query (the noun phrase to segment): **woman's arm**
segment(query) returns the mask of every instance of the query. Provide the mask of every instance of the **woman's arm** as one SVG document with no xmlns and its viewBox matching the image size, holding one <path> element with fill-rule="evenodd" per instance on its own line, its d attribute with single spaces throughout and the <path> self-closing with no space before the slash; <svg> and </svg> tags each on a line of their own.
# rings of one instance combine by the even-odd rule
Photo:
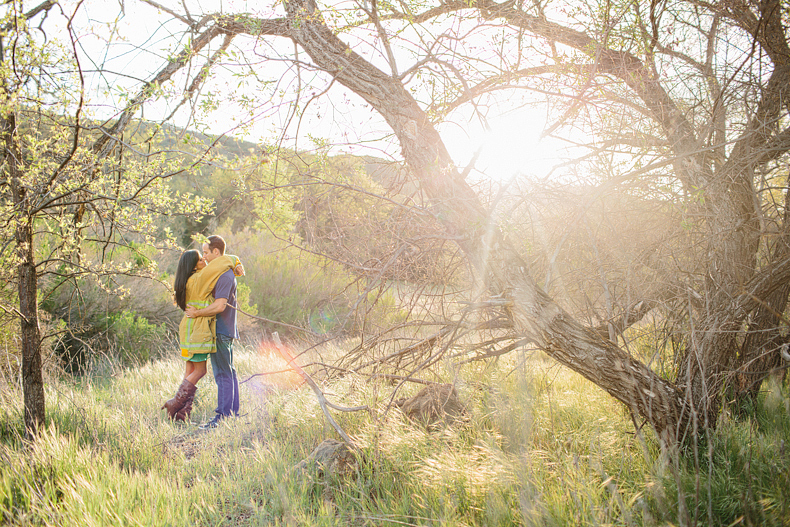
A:
<svg viewBox="0 0 790 527">
<path fill-rule="evenodd" d="M 192 275 L 189 280 L 188 287 L 188 296 L 193 297 L 187 299 L 188 302 L 192 300 L 205 300 L 210 295 L 216 284 L 220 276 L 237 265 L 237 258 L 224 255 L 216 258 L 209 262 L 206 267 Z"/>
<path fill-rule="evenodd" d="M 243 266 L 238 256 L 226 254 L 215 259 L 208 264 L 211 265 L 217 262 L 217 265 L 222 265 L 223 267 L 228 262 L 229 262 L 234 272 L 234 275 L 238 277 L 243 276 L 246 274 Z"/>
<path fill-rule="evenodd" d="M 233 269 L 235 277 L 241 277 L 246 275 L 245 271 L 243 266 L 238 256 L 230 255 L 225 255 L 234 261 L 234 265 Z"/>
</svg>

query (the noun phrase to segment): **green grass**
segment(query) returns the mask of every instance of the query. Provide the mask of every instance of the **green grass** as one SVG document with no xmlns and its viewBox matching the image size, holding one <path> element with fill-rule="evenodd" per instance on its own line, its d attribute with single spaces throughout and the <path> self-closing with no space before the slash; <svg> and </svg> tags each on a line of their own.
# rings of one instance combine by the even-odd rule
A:
<svg viewBox="0 0 790 527">
<path fill-rule="evenodd" d="M 608 395 L 575 374 L 536 354 L 521 365 L 502 360 L 492 365 L 471 365 L 454 378 L 469 411 L 465 422 L 431 432 L 403 420 L 396 411 L 385 411 L 393 387 L 350 376 L 324 386 L 337 402 L 348 405 L 368 404 L 373 411 L 333 414 L 361 447 L 359 475 L 355 478 L 321 479 L 292 469 L 334 431 L 325 422 L 311 390 L 293 386 L 293 375 L 254 378 L 242 384 L 242 416 L 209 433 L 167 421 L 159 408 L 179 384 L 183 365 L 176 359 L 155 362 L 103 377 L 52 380 L 47 386 L 48 424 L 34 444 L 21 441 L 21 392 L 5 380 L 0 386 L 0 523 L 11 525 L 504 525 L 790 525 L 790 396 L 787 389 L 771 383 L 751 417 L 735 419 L 725 415 L 717 432 L 674 467 L 668 464 L 649 430 L 636 434 L 630 416 Z M 282 369 L 282 362 L 249 348 L 237 353 L 237 365 L 242 381 L 255 373 Z M 193 423 L 208 419 L 213 413 L 216 391 L 210 374 L 200 383 Z M 421 387 L 409 386 L 405 396 Z"/>
</svg>

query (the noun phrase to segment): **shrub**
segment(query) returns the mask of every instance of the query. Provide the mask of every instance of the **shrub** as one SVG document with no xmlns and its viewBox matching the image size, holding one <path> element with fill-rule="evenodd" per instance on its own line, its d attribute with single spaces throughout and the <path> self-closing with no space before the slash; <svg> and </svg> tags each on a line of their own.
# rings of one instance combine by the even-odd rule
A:
<svg viewBox="0 0 790 527">
<path fill-rule="evenodd" d="M 96 359 L 109 360 L 123 366 L 138 365 L 156 356 L 164 344 L 172 346 L 181 312 L 172 303 L 171 293 L 159 283 L 146 278 L 120 276 L 113 281 L 114 290 L 90 277 L 68 282 L 45 282 L 42 290 L 44 299 L 41 304 L 42 316 L 50 317 L 59 336 L 53 345 L 62 367 L 69 373 L 81 373 L 90 368 Z M 131 292 L 123 293 L 121 287 Z"/>
<path fill-rule="evenodd" d="M 153 351 L 160 349 L 163 343 L 170 342 L 167 328 L 164 322 L 158 325 L 150 323 L 147 319 L 132 311 L 112 314 L 107 321 L 107 326 L 106 330 L 107 338 L 110 343 L 110 349 L 114 349 L 124 364 L 140 364 L 153 358 Z"/>
<path fill-rule="evenodd" d="M 321 334 L 330 332 L 351 333 L 361 332 L 367 325 L 381 325 L 404 318 L 402 312 L 397 308 L 394 296 L 387 291 L 365 293 L 366 282 L 351 275 L 344 267 L 337 263 L 299 249 L 265 231 L 255 233 L 246 228 L 242 232 L 225 235 L 229 253 L 238 254 L 245 266 L 247 275 L 240 280 L 239 296 L 242 300 L 242 286 L 249 287 L 249 303 L 255 305 L 261 317 L 274 321 L 302 327 L 309 326 L 313 332 Z M 288 331 L 270 324 L 262 324 L 265 329 L 276 329 L 284 334 Z"/>
</svg>

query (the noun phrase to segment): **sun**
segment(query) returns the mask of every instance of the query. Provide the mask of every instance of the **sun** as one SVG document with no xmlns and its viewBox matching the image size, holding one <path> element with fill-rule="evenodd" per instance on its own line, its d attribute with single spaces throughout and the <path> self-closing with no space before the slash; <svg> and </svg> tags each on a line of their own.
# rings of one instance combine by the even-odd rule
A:
<svg viewBox="0 0 790 527">
<path fill-rule="evenodd" d="M 462 125 L 455 124 L 442 127 L 441 134 L 451 155 L 460 168 L 466 167 L 474 158 L 474 171 L 484 177 L 500 180 L 508 180 L 517 176 L 524 176 L 542 178 L 549 177 L 558 163 L 561 146 L 558 140 L 550 137 L 541 137 L 546 126 L 545 112 L 539 109 L 521 109 L 510 110 L 487 120 L 485 125 L 477 121 Z"/>
</svg>

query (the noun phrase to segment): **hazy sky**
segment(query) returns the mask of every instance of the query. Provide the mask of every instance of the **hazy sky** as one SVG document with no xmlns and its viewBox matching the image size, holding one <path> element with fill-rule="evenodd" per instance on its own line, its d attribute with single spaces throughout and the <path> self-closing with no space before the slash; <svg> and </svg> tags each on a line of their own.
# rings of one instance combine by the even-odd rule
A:
<svg viewBox="0 0 790 527">
<path fill-rule="evenodd" d="M 293 51 L 293 45 L 285 39 L 269 37 L 256 41 L 239 38 L 230 52 L 244 53 L 244 60 L 231 55 L 215 68 L 212 77 L 201 89 L 201 105 L 184 104 L 174 116 L 175 125 L 193 127 L 201 125 L 213 133 L 229 133 L 253 142 L 270 143 L 282 141 L 283 146 L 304 149 L 314 148 L 316 139 L 329 141 L 335 150 L 399 158 L 400 149 L 386 124 L 364 101 L 338 84 L 334 84 L 323 97 L 314 97 L 327 88 L 331 80 L 328 75 L 302 67 L 298 74 L 292 63 L 277 59 Z M 82 66 L 87 72 L 88 90 L 93 112 L 97 117 L 110 117 L 123 102 L 124 94 L 135 95 L 141 84 L 140 79 L 149 79 L 166 64 L 168 54 L 186 44 L 183 24 L 170 15 L 140 1 L 109 2 L 86 0 L 74 20 L 78 31 Z M 457 110 L 438 128 L 451 154 L 460 167 L 466 166 L 476 150 L 482 149 L 476 167 L 499 179 L 507 179 L 517 172 L 543 177 L 550 169 L 560 143 L 551 139 L 538 140 L 545 125 L 545 110 L 540 107 L 525 110 L 505 99 L 489 111 L 486 124 L 468 108 Z M 222 9 L 226 12 L 252 12 L 261 17 L 280 16 L 277 2 L 187 2 L 193 17 Z M 146 105 L 142 116 L 153 121 L 170 114 L 181 100 L 179 95 L 198 69 L 197 63 L 190 71 L 181 72 L 170 92 L 160 101 Z M 365 34 L 344 34 L 340 37 L 379 67 L 386 68 L 386 59 L 375 38 L 365 40 Z M 395 49 L 399 69 L 407 68 L 413 61 L 409 49 Z M 74 1 L 63 4 L 68 12 L 77 6 Z M 183 12 L 180 2 L 171 2 L 174 10 Z M 218 37 L 210 46 L 214 51 L 222 41 Z M 299 95 L 299 112 L 295 111 L 297 88 Z M 110 71 L 99 76 L 94 70 Z M 418 79 L 411 84 L 420 89 Z"/>
</svg>

